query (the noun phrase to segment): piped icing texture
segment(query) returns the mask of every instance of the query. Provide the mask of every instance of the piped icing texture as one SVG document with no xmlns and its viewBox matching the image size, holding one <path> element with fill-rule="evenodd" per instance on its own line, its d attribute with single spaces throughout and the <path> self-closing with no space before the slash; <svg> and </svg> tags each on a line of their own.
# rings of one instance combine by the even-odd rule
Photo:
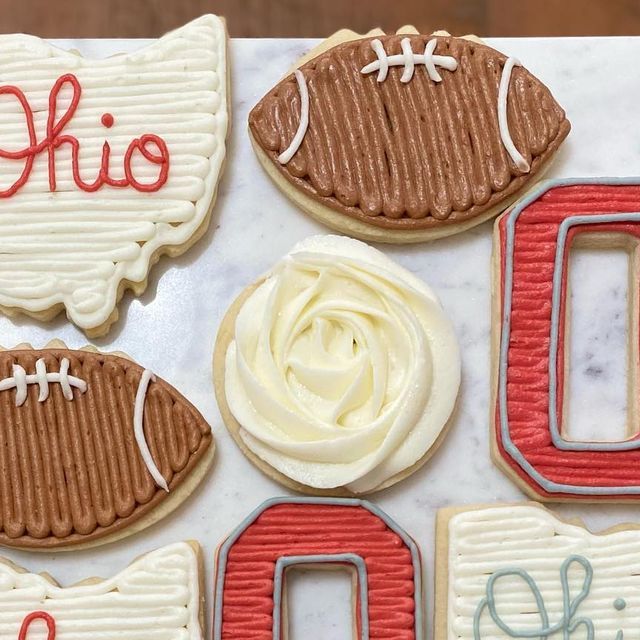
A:
<svg viewBox="0 0 640 640">
<path fill-rule="evenodd" d="M 216 15 L 203 16 L 136 52 L 94 60 L 63 51 L 31 35 L 0 35 L 0 266 L 0 305 L 37 314 L 64 305 L 70 320 L 86 330 L 109 322 L 123 284 L 144 282 L 150 265 L 161 251 L 180 252 L 177 247 L 188 243 L 208 218 L 224 156 L 227 126 L 226 41 L 224 23 Z"/>
<path fill-rule="evenodd" d="M 640 584 L 638 560 L 640 556 L 640 530 L 632 528 L 595 536 L 580 526 L 564 523 L 542 508 L 528 505 L 479 508 L 454 515 L 449 522 L 447 636 L 448 640 L 507 640 L 511 638 L 556 638 L 581 637 L 599 640 L 622 640 L 635 634 L 640 604 Z"/>
<path fill-rule="evenodd" d="M 315 236 L 300 243 L 274 267 L 243 303 L 235 322 L 234 338 L 226 353 L 225 393 L 229 408 L 241 426 L 240 436 L 248 448 L 263 460 L 293 480 L 315 488 L 347 487 L 354 492 L 371 491 L 420 460 L 438 438 L 454 407 L 460 379 L 460 357 L 454 331 L 434 293 L 424 283 L 374 249 L 356 240 L 335 236 Z"/>
<path fill-rule="evenodd" d="M 21 627 L 26 633 L 20 640 L 109 640 L 202 640 L 203 636 L 200 623 L 200 606 L 199 561 L 197 552 L 189 543 L 177 543 L 148 553 L 111 579 L 64 588 L 57 586 L 41 575 L 20 571 L 5 562 L 0 562 L 0 636 L 4 640 L 18 640 Z M 56 632 L 47 634 L 53 628 Z"/>
<path fill-rule="evenodd" d="M 358 638 L 396 638 L 400 640 L 423 640 L 420 560 L 416 546 L 407 535 L 378 510 L 364 502 L 353 500 L 301 499 L 275 499 L 266 503 L 250 516 L 221 548 L 217 568 L 214 640 L 241 640 L 249 637 L 258 640 L 280 640 L 286 637 L 286 621 L 282 623 L 283 612 L 275 610 L 274 601 L 280 601 L 286 578 L 284 574 L 278 575 L 278 565 L 290 560 L 304 565 L 304 559 L 327 564 L 341 563 L 335 556 L 356 556 L 364 565 L 366 584 L 357 586 L 365 591 L 364 603 L 368 605 L 368 615 L 364 617 L 358 596 L 356 611 Z M 341 630 L 341 637 L 348 630 Z"/>
<path fill-rule="evenodd" d="M 26 379 L 23 389 L 27 398 L 20 399 L 21 388 L 9 384 L 0 393 L 0 543 L 20 547 L 53 547 L 93 540 L 131 525 L 162 502 L 169 491 L 176 490 L 212 444 L 211 429 L 194 407 L 167 383 L 157 378 L 146 387 L 141 385 L 147 374 L 139 365 L 120 357 L 86 351 L 48 349 L 0 351 L 0 383 L 40 370 L 40 381 Z M 136 397 L 144 412 L 141 418 L 142 440 L 135 433 Z M 75 378 L 79 383 L 68 389 L 57 378 Z M 151 473 L 154 466 L 160 475 L 156 480 Z M 145 461 L 145 445 L 151 458 Z"/>
<path fill-rule="evenodd" d="M 569 122 L 547 88 L 522 67 L 509 63 L 509 74 L 502 74 L 508 58 L 487 46 L 464 39 L 445 36 L 404 35 L 361 39 L 336 46 L 300 67 L 309 97 L 309 123 L 298 151 L 283 165 L 277 157 L 288 148 L 301 122 L 300 80 L 289 75 L 261 100 L 248 117 L 251 133 L 285 178 L 315 200 L 342 213 L 377 226 L 393 229 L 428 229 L 435 225 L 459 223 L 484 213 L 520 190 L 552 155 L 570 130 Z M 504 75 L 503 123 L 499 122 L 499 90 Z M 504 143 L 512 139 L 516 156 Z"/>
<path fill-rule="evenodd" d="M 635 498 L 640 494 L 640 441 L 635 437 L 619 442 L 575 442 L 563 437 L 563 408 L 565 389 L 565 333 L 568 261 L 571 243 L 577 234 L 604 233 L 627 235 L 631 240 L 640 236 L 640 186 L 637 179 L 574 179 L 549 183 L 523 200 L 498 222 L 500 250 L 500 351 L 498 359 L 495 429 L 499 455 L 536 494 L 551 498 L 570 497 L 574 499 Z"/>
</svg>

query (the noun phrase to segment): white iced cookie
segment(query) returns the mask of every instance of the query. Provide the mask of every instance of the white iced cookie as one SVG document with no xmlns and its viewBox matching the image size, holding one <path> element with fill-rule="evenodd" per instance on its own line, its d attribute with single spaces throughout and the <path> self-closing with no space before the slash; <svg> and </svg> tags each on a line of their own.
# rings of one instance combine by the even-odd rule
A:
<svg viewBox="0 0 640 640">
<path fill-rule="evenodd" d="M 218 398 L 226 424 L 249 457 L 271 475 L 294 488 L 366 493 L 391 485 L 418 467 L 433 449 L 453 411 L 460 381 L 460 355 L 454 331 L 432 289 L 380 252 L 359 241 L 337 236 L 316 236 L 299 243 L 259 283 L 244 293 L 229 311 L 219 335 L 216 353 L 216 377 Z"/>
<path fill-rule="evenodd" d="M 206 229 L 225 155 L 225 142 L 228 128 L 226 38 L 224 20 L 208 14 L 134 52 L 93 60 L 55 47 L 36 37 L 21 34 L 0 36 L 0 309 L 10 315 L 21 312 L 46 321 L 64 308 L 70 320 L 92 336 L 105 334 L 117 317 L 116 304 L 127 286 L 139 294 L 144 290 L 149 269 L 161 253 L 175 256 L 186 250 Z"/>
<path fill-rule="evenodd" d="M 200 547 L 194 542 L 178 542 L 151 552 L 139 558 L 118 574 L 106 580 L 94 578 L 66 588 L 57 585 L 49 576 L 25 571 L 0 557 L 0 637 L 4 640 L 98 640 L 203 640 Z"/>
</svg>

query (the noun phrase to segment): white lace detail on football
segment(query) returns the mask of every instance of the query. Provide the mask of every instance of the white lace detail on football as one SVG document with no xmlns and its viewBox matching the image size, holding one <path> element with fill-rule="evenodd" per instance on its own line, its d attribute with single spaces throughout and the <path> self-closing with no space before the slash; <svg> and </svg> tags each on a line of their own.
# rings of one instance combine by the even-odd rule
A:
<svg viewBox="0 0 640 640">
<path fill-rule="evenodd" d="M 278 156 L 278 161 L 282 164 L 287 164 L 292 158 L 298 150 L 306 134 L 309 123 L 309 95 L 305 77 L 300 70 L 295 70 L 294 74 L 297 81 L 301 104 L 300 111 L 300 118 L 298 128 L 288 148 Z"/>
<path fill-rule="evenodd" d="M 424 65 L 430 79 L 435 82 L 441 82 L 442 78 L 435 67 L 440 67 L 452 71 L 457 70 L 458 62 L 451 56 L 433 55 L 438 41 L 434 38 L 428 41 L 425 47 L 424 54 L 413 53 L 410 38 L 404 38 L 401 42 L 402 54 L 387 55 L 381 40 L 377 39 L 371 40 L 371 46 L 378 59 L 361 68 L 361 74 L 368 74 L 378 71 L 377 81 L 382 82 L 386 79 L 389 66 L 403 66 L 404 70 L 400 80 L 404 83 L 408 83 L 414 75 L 415 65 Z"/>
<path fill-rule="evenodd" d="M 518 169 L 525 173 L 530 172 L 530 164 L 517 149 L 511 137 L 509 129 L 507 113 L 507 106 L 508 94 L 512 70 L 514 66 L 521 66 L 521 64 L 515 57 L 508 57 L 504 65 L 499 86 L 498 101 L 498 121 L 500 134 L 502 142 L 507 152 Z"/>
<path fill-rule="evenodd" d="M 167 483 L 154 461 L 144 435 L 144 408 L 148 387 L 151 382 L 155 382 L 156 378 L 154 374 L 149 370 L 145 369 L 141 377 L 136 394 L 134 410 L 134 435 L 142 458 L 150 474 L 158 486 L 169 492 Z"/>
<path fill-rule="evenodd" d="M 80 378 L 68 374 L 69 361 L 66 357 L 61 360 L 59 372 L 48 372 L 45 361 L 41 358 L 36 361 L 34 374 L 27 374 L 24 368 L 17 364 L 13 364 L 13 376 L 0 380 L 0 391 L 16 389 L 15 405 L 19 407 L 23 405 L 27 398 L 28 385 L 38 384 L 39 388 L 38 402 L 45 402 L 49 396 L 49 383 L 56 383 L 60 384 L 64 399 L 73 400 L 73 393 L 72 388 L 77 388 L 81 393 L 85 393 L 87 389 L 87 383 Z"/>
</svg>

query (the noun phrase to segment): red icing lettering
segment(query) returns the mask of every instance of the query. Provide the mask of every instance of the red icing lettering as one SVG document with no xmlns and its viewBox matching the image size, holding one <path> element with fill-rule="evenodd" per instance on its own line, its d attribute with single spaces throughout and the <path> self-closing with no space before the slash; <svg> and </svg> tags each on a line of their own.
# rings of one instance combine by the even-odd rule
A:
<svg viewBox="0 0 640 640">
<path fill-rule="evenodd" d="M 74 136 L 62 132 L 73 117 L 79 105 L 82 90 L 76 75 L 66 74 L 58 78 L 49 94 L 47 125 L 44 139 L 38 141 L 35 129 L 33 112 L 25 95 L 18 87 L 7 85 L 0 87 L 0 95 L 6 94 L 14 96 L 18 101 L 24 113 L 29 141 L 28 146 L 18 151 L 7 151 L 0 148 L 0 158 L 11 160 L 24 160 L 24 165 L 21 174 L 14 183 L 4 190 L 0 189 L 0 197 L 10 197 L 19 191 L 28 181 L 36 157 L 46 151 L 48 160 L 48 176 L 50 192 L 56 191 L 56 150 L 66 143 L 71 146 L 73 180 L 79 189 L 88 192 L 96 191 L 105 185 L 120 188 L 130 187 L 141 192 L 156 192 L 167 182 L 170 164 L 168 148 L 163 139 L 154 134 L 145 134 L 131 141 L 124 156 L 124 178 L 112 178 L 109 173 L 111 148 L 106 140 L 103 145 L 100 169 L 94 182 L 87 182 L 80 176 L 80 141 Z M 159 167 L 159 174 L 155 181 L 148 183 L 141 182 L 134 176 L 132 168 L 132 156 L 138 152 L 146 161 Z M 65 112 L 58 117 L 57 103 L 59 94 L 64 87 L 70 87 L 72 92 L 70 103 Z M 104 113 L 100 122 L 107 128 L 113 127 L 114 119 L 112 114 Z"/>
<path fill-rule="evenodd" d="M 114 119 L 113 115 L 109 113 L 105 113 L 101 118 L 101 121 L 103 125 L 107 128 L 111 128 L 112 127 L 114 123 Z"/>
<path fill-rule="evenodd" d="M 18 640 L 27 640 L 28 632 L 32 622 L 39 620 L 43 621 L 46 625 L 47 629 L 47 640 L 55 640 L 56 633 L 55 630 L 55 619 L 49 614 L 42 611 L 38 611 L 28 614 L 23 621 L 18 636 Z"/>
</svg>

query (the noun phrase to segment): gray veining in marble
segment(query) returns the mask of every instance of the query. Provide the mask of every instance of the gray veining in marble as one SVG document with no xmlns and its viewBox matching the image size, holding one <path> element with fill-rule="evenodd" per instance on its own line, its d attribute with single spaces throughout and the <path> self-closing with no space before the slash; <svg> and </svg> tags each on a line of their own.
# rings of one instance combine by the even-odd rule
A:
<svg viewBox="0 0 640 640">
<path fill-rule="evenodd" d="M 233 298 L 301 238 L 328 231 L 302 214 L 269 182 L 254 156 L 246 132 L 247 112 L 313 42 L 302 40 L 236 40 L 231 43 L 233 122 L 227 165 L 209 233 L 180 260 L 163 259 L 153 270 L 147 291 L 140 299 L 127 295 L 120 307 L 122 316 L 107 338 L 96 341 L 98 348 L 123 350 L 176 386 L 197 405 L 213 426 L 218 447 L 216 465 L 205 482 L 174 514 L 140 535 L 97 550 L 55 555 L 8 551 L 1 553 L 29 569 L 46 570 L 66 585 L 90 575 L 109 576 L 143 552 L 183 538 L 197 538 L 205 548 L 207 588 L 207 621 L 211 610 L 213 553 L 225 535 L 262 500 L 287 492 L 262 475 L 243 457 L 221 424 L 211 385 L 211 354 L 218 324 Z M 431 244 L 408 247 L 381 247 L 386 253 L 425 280 L 437 291 L 456 328 L 463 352 L 463 380 L 458 409 L 448 438 L 429 464 L 406 481 L 373 497 L 420 545 L 425 563 L 428 612 L 431 616 L 433 597 L 434 518 L 437 507 L 453 504 L 523 499 L 521 492 L 491 464 L 488 444 L 491 226 L 490 222 L 466 233 Z M 584 39 L 516 39 L 488 40 L 495 47 L 518 58 L 551 89 L 568 114 L 574 128 L 548 175 L 554 177 L 640 174 L 640 128 L 637 121 L 640 96 L 640 65 L 629 63 L 640 56 L 640 38 Z M 40 346 L 53 337 L 61 338 L 74 348 L 87 343 L 82 333 L 61 319 L 44 326 L 29 320 L 0 318 L 0 343 L 8 347 L 26 340 Z M 636 518 L 637 508 L 620 506 L 562 506 L 555 509 L 565 515 L 580 515 L 595 529 Z M 96 56 L 139 47 L 140 41 L 70 41 L 61 43 Z M 605 300 L 614 296 L 605 265 L 592 275 Z M 592 336 L 582 351 L 603 354 Z M 573 356 L 579 361 L 580 345 Z M 302 604 L 313 609 L 313 601 Z"/>
</svg>

